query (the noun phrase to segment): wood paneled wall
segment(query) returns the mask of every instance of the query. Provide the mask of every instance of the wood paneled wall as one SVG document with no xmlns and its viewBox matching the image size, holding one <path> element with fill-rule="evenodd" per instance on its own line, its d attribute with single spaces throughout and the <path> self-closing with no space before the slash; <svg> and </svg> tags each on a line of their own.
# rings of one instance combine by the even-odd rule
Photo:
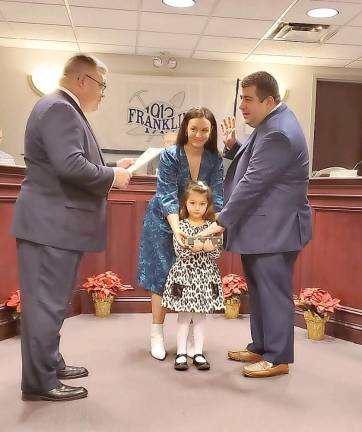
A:
<svg viewBox="0 0 362 432">
<path fill-rule="evenodd" d="M 362 343 L 362 289 L 360 280 L 362 261 L 362 179 L 319 179 L 311 179 L 309 190 L 309 197 L 313 210 L 313 241 L 306 247 L 297 260 L 294 279 L 295 293 L 306 287 L 319 287 L 330 291 L 332 295 L 341 298 L 343 307 L 327 325 L 327 332 L 340 338 Z M 107 248 L 103 253 L 85 255 L 82 261 L 70 309 L 70 314 L 93 313 L 93 306 L 87 294 L 81 287 L 86 277 L 108 270 L 112 270 L 120 275 L 124 284 L 131 285 L 135 289 L 121 294 L 116 300 L 113 306 L 113 312 L 150 312 L 150 294 L 136 285 L 136 275 L 139 239 L 146 207 L 155 190 L 155 177 L 135 176 L 127 190 L 112 190 L 108 199 L 108 237 Z M 0 303 L 5 300 L 10 291 L 18 287 L 18 282 L 15 240 L 9 233 L 14 206 L 24 172 L 22 168 L 0 167 L 0 269 L 2 277 L 0 283 Z M 224 252 L 218 263 L 223 274 L 242 272 L 239 255 Z M 3 334 L 13 334 L 2 330 L 11 323 L 2 314 L 0 319 L 0 341 Z M 304 323 L 301 313 L 296 311 L 296 324 L 303 327 Z M 245 299 L 240 312 L 247 312 L 247 299 Z"/>
</svg>

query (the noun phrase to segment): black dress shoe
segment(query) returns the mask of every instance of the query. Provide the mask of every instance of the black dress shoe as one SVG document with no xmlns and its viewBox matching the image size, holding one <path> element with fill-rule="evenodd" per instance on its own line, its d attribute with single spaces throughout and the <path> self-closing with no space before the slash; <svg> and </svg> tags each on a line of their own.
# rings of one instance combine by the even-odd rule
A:
<svg viewBox="0 0 362 432">
<path fill-rule="evenodd" d="M 188 369 L 187 356 L 186 354 L 178 354 L 177 356 L 176 354 L 174 368 L 176 370 L 183 371 Z M 181 357 L 185 357 L 185 361 L 181 362 L 177 362 L 177 359 Z"/>
<path fill-rule="evenodd" d="M 208 370 L 210 369 L 210 365 L 207 361 L 204 355 L 202 354 L 195 354 L 193 358 L 193 363 L 199 371 L 200 370 Z M 201 357 L 205 360 L 200 362 L 195 359 L 198 357 Z"/>
<path fill-rule="evenodd" d="M 88 395 L 88 391 L 83 387 L 74 387 L 62 384 L 56 388 L 55 388 L 43 393 L 30 393 L 22 392 L 22 400 L 25 401 L 69 401 L 84 398 Z"/>
<path fill-rule="evenodd" d="M 88 376 L 88 374 L 89 374 L 87 369 L 83 367 L 65 366 L 65 368 L 57 371 L 57 378 L 61 379 L 62 380 L 79 378 Z"/>
</svg>

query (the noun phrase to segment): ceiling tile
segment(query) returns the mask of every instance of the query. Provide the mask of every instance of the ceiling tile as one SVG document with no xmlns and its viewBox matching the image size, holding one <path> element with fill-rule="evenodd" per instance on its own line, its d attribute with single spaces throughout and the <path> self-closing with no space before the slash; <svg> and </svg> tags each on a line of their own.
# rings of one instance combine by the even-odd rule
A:
<svg viewBox="0 0 362 432">
<path fill-rule="evenodd" d="M 362 13 L 361 13 L 358 15 L 352 20 L 348 23 L 348 25 L 353 26 L 358 26 L 362 27 Z"/>
<path fill-rule="evenodd" d="M 20 3 L 18 2 L 25 3 L 34 3 L 47 4 L 51 4 L 60 5 L 64 6 L 64 0 L 8 0 L 9 3 Z"/>
<path fill-rule="evenodd" d="M 137 54 L 140 55 L 152 56 L 159 55 L 160 53 L 160 49 L 156 48 L 151 48 L 139 46 L 137 48 Z M 191 56 L 192 50 L 171 49 L 173 50 L 168 51 L 167 54 L 170 57 L 181 57 L 186 58 Z"/>
<path fill-rule="evenodd" d="M 13 30 L 13 29 L 8 23 L 4 22 L 0 22 L 0 38 L 9 38 L 16 37 L 16 35 Z"/>
<path fill-rule="evenodd" d="M 158 13 L 142 12 L 141 19 L 140 29 L 146 31 L 153 31 L 158 32 L 158 31 L 174 33 L 195 34 L 200 34 L 202 31 L 207 21 L 207 17 L 203 16 L 187 16 L 176 14 L 169 14 L 167 15 Z"/>
<path fill-rule="evenodd" d="M 254 54 L 274 55 L 289 56 L 306 56 L 314 47 L 320 44 L 303 43 L 297 42 L 281 41 L 267 40 L 263 40 L 253 53 Z"/>
<path fill-rule="evenodd" d="M 139 0 L 68 0 L 70 5 L 79 6 L 83 6 L 91 8 L 93 7 L 98 8 L 114 9 L 133 10 L 138 10 Z"/>
<path fill-rule="evenodd" d="M 80 43 L 80 50 L 84 52 L 105 53 L 127 54 L 134 55 L 135 53 L 135 48 L 132 46 L 111 45 L 105 44 L 96 44 Z"/>
<path fill-rule="evenodd" d="M 77 52 L 78 48 L 77 44 L 74 43 L 64 42 L 46 41 L 30 40 L 22 40 L 22 47 L 26 48 L 39 49 L 44 49 L 52 51 L 52 50 L 69 51 Z"/>
<path fill-rule="evenodd" d="M 214 11 L 213 16 L 236 18 L 256 19 L 263 20 L 274 20 L 280 17 L 280 15 L 294 2 L 291 0 L 280 0 L 276 1 L 264 0 L 243 0 L 242 2 L 239 0 L 221 0 Z"/>
<path fill-rule="evenodd" d="M 254 54 L 249 56 L 246 60 L 246 62 L 264 63 L 291 64 L 303 64 L 303 60 L 302 57 L 293 56 L 271 55 L 256 55 Z"/>
<path fill-rule="evenodd" d="M 254 38 L 261 38 L 266 32 L 274 23 L 274 21 L 270 21 L 248 20 L 228 18 L 223 18 L 213 17 L 208 24 L 204 32 L 205 35 L 210 35 L 231 37 Z"/>
<path fill-rule="evenodd" d="M 343 67 L 350 62 L 350 60 L 336 59 L 329 59 L 327 58 L 323 59 L 317 58 L 305 57 L 303 58 L 303 62 L 305 65 L 314 66 L 335 67 Z"/>
<path fill-rule="evenodd" d="M 192 57 L 198 59 L 216 60 L 221 61 L 233 61 L 242 62 L 246 56 L 246 54 L 234 53 L 213 52 L 211 51 L 199 51 L 199 50 L 194 53 Z"/>
<path fill-rule="evenodd" d="M 337 32 L 338 33 L 326 41 L 327 44 L 333 43 L 334 44 L 343 44 L 358 45 L 362 45 L 362 27 L 343 27 Z"/>
<path fill-rule="evenodd" d="M 211 0 L 197 0 L 196 4 L 192 7 L 184 8 L 177 8 L 169 6 L 163 4 L 161 0 L 143 0 L 142 5 L 142 10 L 145 11 L 156 12 L 160 12 L 174 14 L 180 14 L 207 15 L 211 13 L 213 6 L 214 2 Z"/>
<path fill-rule="evenodd" d="M 7 21 L 38 23 L 51 24 L 70 25 L 70 23 L 65 6 L 56 5 L 38 4 L 7 2 L 0 1 L 0 10 L 5 17 Z"/>
<path fill-rule="evenodd" d="M 219 37 L 203 36 L 197 46 L 197 50 L 208 51 L 225 52 L 244 53 L 248 53 L 255 46 L 258 41 L 257 39 L 230 38 Z"/>
<path fill-rule="evenodd" d="M 84 27 L 77 27 L 76 30 L 77 38 L 79 42 L 111 44 L 130 46 L 134 45 L 136 41 L 136 32 L 132 31 L 111 29 L 100 29 Z"/>
<path fill-rule="evenodd" d="M 348 45 L 343 45 L 325 44 L 319 47 L 318 47 L 310 52 L 309 57 L 313 57 L 335 59 L 349 59 L 354 60 L 362 56 L 362 46 Z"/>
<path fill-rule="evenodd" d="M 283 21 L 322 24 L 337 24 L 344 25 L 361 11 L 362 5 L 357 3 L 348 3 L 321 1 L 301 0 L 295 4 L 283 19 Z M 312 18 L 307 15 L 308 10 L 316 8 L 336 8 L 340 13 L 334 17 L 328 18 Z"/>
<path fill-rule="evenodd" d="M 136 30 L 137 26 L 137 12 L 131 11 L 125 11 L 105 9 L 88 8 L 78 7 L 71 7 L 71 12 L 74 24 L 77 26 L 90 27 L 121 29 L 130 30 Z"/>
<path fill-rule="evenodd" d="M 359 61 L 355 61 L 351 63 L 346 66 L 348 68 L 361 68 L 362 70 L 362 60 L 357 60 Z"/>
<path fill-rule="evenodd" d="M 21 41 L 19 39 L 13 38 L 4 38 L 0 37 L 0 46 L 5 47 L 22 47 Z"/>
<path fill-rule="evenodd" d="M 15 32 L 18 37 L 24 39 L 45 40 L 62 41 L 75 42 L 75 37 L 73 32 L 72 27 L 68 26 L 46 25 L 40 24 L 18 23 L 12 23 Z"/>
<path fill-rule="evenodd" d="M 158 48 L 163 49 L 193 49 L 195 46 L 199 36 L 194 35 L 178 34 L 167 33 L 145 32 L 139 32 L 138 45 L 141 46 Z"/>
</svg>

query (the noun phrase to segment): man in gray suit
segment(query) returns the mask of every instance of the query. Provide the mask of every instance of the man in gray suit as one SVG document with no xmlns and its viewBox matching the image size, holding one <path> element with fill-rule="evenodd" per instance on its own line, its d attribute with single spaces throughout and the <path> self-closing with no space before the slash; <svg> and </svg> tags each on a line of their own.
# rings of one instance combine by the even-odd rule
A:
<svg viewBox="0 0 362 432">
<path fill-rule="evenodd" d="M 228 118 L 223 121 L 224 143 L 229 150 L 225 155 L 233 160 L 227 172 L 224 184 L 225 206 L 218 216 L 217 222 L 211 225 L 203 234 L 216 234 L 226 229 L 226 250 L 241 254 L 243 266 L 249 288 L 252 342 L 245 349 L 228 353 L 229 359 L 254 363 L 243 368 L 243 375 L 251 377 L 265 377 L 289 373 L 289 363 L 293 363 L 294 343 L 294 309 L 292 283 L 293 267 L 299 252 L 311 238 L 311 212 L 307 198 L 309 171 L 309 159 L 307 146 L 303 132 L 294 114 L 280 99 L 278 85 L 274 77 L 266 72 L 256 72 L 244 78 L 241 84 L 242 92 L 240 108 L 246 123 L 255 128 L 245 143 L 241 144 L 236 140 L 234 119 Z"/>
<path fill-rule="evenodd" d="M 83 112 L 96 111 L 103 96 L 106 85 L 106 66 L 94 57 L 80 54 L 74 56 L 66 63 L 60 83 L 61 87 L 54 93 L 43 97 L 36 103 L 29 117 L 25 134 L 25 159 L 27 170 L 16 205 L 12 231 L 17 240 L 22 306 L 21 329 L 22 345 L 22 400 L 47 400 L 52 401 L 80 399 L 87 396 L 86 388 L 65 385 L 59 381 L 87 376 L 89 372 L 83 367 L 67 366 L 59 350 L 59 332 L 64 320 L 75 282 L 79 262 L 84 251 L 102 251 L 105 246 L 106 198 L 111 187 L 126 187 L 131 176 L 126 169 L 130 164 L 129 160 L 122 161 L 114 168 L 105 166 L 101 151 L 91 127 Z"/>
</svg>

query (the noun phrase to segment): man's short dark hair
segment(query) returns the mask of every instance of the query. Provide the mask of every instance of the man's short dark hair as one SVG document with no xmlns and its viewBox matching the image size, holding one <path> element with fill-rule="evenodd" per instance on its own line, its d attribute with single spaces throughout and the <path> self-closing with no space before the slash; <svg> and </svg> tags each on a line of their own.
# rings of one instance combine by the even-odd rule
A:
<svg viewBox="0 0 362 432">
<path fill-rule="evenodd" d="M 93 56 L 84 53 L 80 53 L 71 57 L 66 63 L 64 67 L 63 75 L 65 76 L 69 75 L 73 73 L 77 73 L 81 72 L 86 69 L 93 68 L 97 68 L 102 74 L 107 73 L 107 68 L 104 63 L 97 58 Z"/>
<path fill-rule="evenodd" d="M 244 88 L 252 86 L 256 86 L 256 93 L 260 101 L 264 101 L 266 97 L 271 96 L 273 97 L 276 104 L 279 104 L 281 100 L 279 92 L 279 88 L 278 84 L 276 80 L 272 75 L 267 72 L 263 71 L 259 71 L 246 76 L 241 82 L 241 87 Z"/>
</svg>

